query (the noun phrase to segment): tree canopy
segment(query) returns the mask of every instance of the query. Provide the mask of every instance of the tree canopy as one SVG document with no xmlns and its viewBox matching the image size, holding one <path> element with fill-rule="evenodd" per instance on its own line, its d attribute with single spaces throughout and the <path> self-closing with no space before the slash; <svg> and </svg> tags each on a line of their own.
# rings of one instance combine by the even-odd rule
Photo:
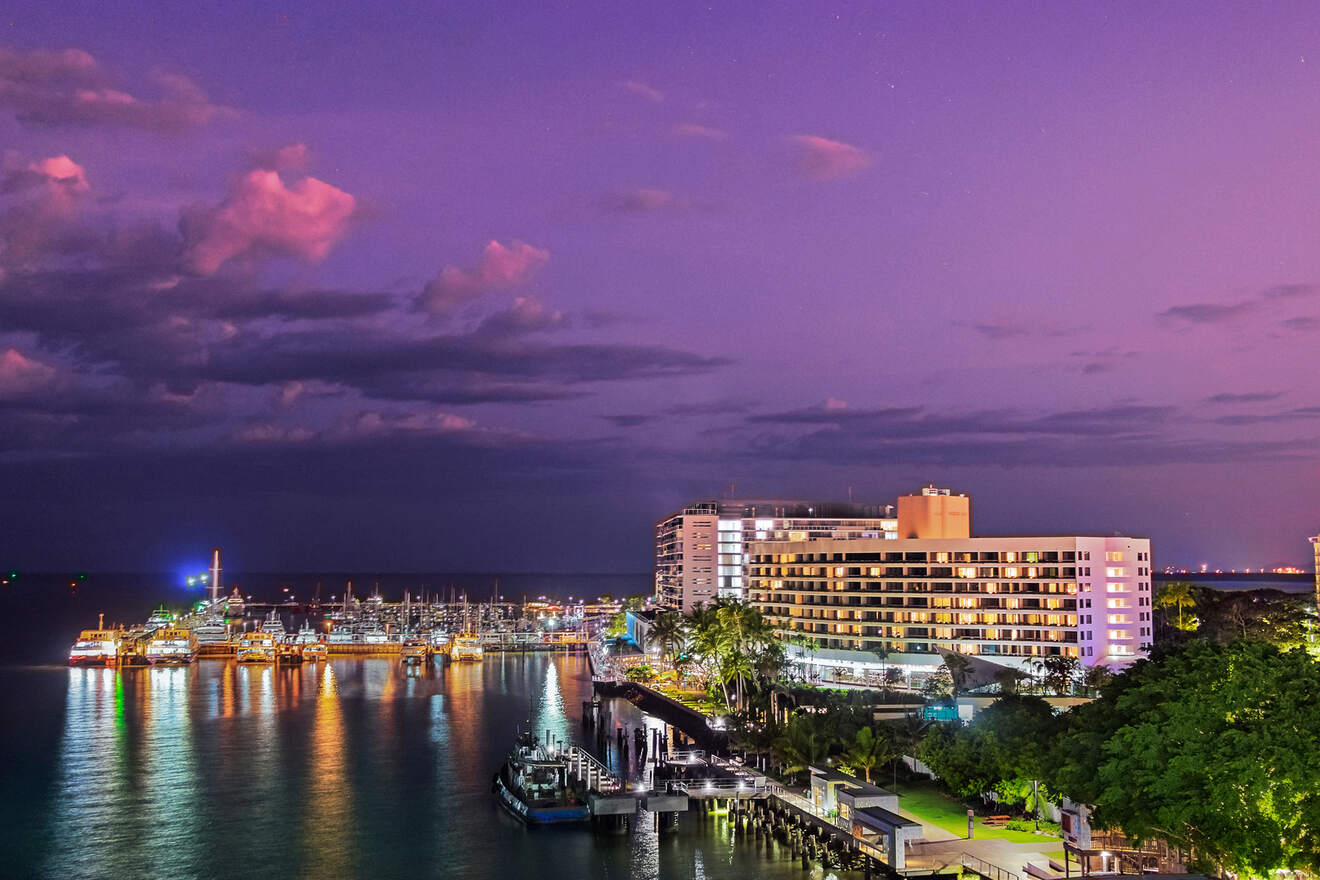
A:
<svg viewBox="0 0 1320 880">
<path fill-rule="evenodd" d="M 1093 820 L 1102 827 L 1114 827 L 1137 839 L 1162 838 L 1195 854 L 1202 866 L 1257 877 L 1279 868 L 1320 870 L 1320 693 L 1320 664 L 1301 650 L 1284 651 L 1266 642 L 1241 640 L 1227 645 L 1198 640 L 1134 664 L 1105 687 L 1099 699 L 1066 714 L 1066 728 L 1049 754 L 1047 776 L 1054 788 L 1095 807 Z"/>
</svg>

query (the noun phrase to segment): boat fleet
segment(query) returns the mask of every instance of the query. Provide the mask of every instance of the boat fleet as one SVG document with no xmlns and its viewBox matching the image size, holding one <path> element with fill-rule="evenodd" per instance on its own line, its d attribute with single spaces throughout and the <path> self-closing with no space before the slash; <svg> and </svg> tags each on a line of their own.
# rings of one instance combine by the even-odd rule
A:
<svg viewBox="0 0 1320 880">
<path fill-rule="evenodd" d="M 353 581 L 347 581 L 342 600 L 322 606 L 318 594 L 310 605 L 299 606 L 287 594 L 284 605 L 262 605 L 264 617 L 236 585 L 227 596 L 222 592 L 220 548 L 213 548 L 209 575 L 189 578 L 192 584 L 204 583 L 210 590 L 209 600 L 199 601 L 193 610 L 179 614 L 158 607 L 145 623 L 127 627 L 105 627 L 103 614 L 96 628 L 82 631 L 68 652 L 68 663 L 75 666 L 184 665 L 204 656 L 231 656 L 243 664 L 320 662 L 332 654 L 397 654 L 404 665 L 419 666 L 440 658 L 459 663 L 480 662 L 488 651 L 586 649 L 586 622 L 617 610 L 599 606 L 555 606 L 542 597 L 530 603 L 497 602 L 498 580 L 489 602 L 471 604 L 451 586 L 449 602 L 437 601 L 437 593 L 420 596 L 421 602 L 405 591 L 402 602 L 386 603 L 378 586 L 365 598 L 353 597 Z M 280 610 L 295 616 L 306 615 L 295 633 L 287 630 Z"/>
</svg>

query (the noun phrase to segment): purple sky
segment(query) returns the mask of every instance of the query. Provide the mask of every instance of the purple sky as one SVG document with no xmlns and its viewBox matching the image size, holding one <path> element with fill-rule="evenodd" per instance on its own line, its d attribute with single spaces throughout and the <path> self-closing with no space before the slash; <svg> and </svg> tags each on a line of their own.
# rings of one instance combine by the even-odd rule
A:
<svg viewBox="0 0 1320 880">
<path fill-rule="evenodd" d="M 1126 532 L 1153 536 L 1157 564 L 1303 565 L 1320 522 L 1320 11 L 1312 4 L 900 5 L 495 4 L 380 4 L 330 15 L 238 3 L 167 7 L 49 2 L 9 17 L 0 52 L 0 562 L 23 567 L 167 568 L 217 542 L 247 568 L 642 570 L 650 564 L 651 521 L 686 499 L 723 492 L 886 501 L 931 480 L 973 493 L 977 532 Z"/>
</svg>

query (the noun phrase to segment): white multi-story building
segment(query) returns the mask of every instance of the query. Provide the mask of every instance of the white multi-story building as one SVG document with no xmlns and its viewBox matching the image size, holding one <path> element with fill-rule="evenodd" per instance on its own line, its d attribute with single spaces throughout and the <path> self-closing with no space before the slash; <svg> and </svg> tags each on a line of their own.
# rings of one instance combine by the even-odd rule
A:
<svg viewBox="0 0 1320 880">
<path fill-rule="evenodd" d="M 815 677 L 837 681 L 873 681 L 885 667 L 927 674 L 941 663 L 940 651 L 954 651 L 1018 668 L 1050 655 L 1076 657 L 1082 664 L 1118 666 L 1143 655 L 1152 641 L 1150 540 L 1133 537 L 1053 536 L 970 537 L 970 498 L 932 489 L 900 499 L 897 538 L 748 543 L 749 598 L 783 637 L 795 643 L 789 651 Z"/>
<path fill-rule="evenodd" d="M 1308 538 L 1313 547 L 1315 566 L 1315 588 L 1317 605 L 1320 606 L 1320 535 Z"/>
<path fill-rule="evenodd" d="M 694 503 L 656 522 L 655 593 L 658 604 L 690 614 L 698 604 L 708 604 L 718 597 L 747 599 L 747 545 L 751 542 L 808 542 L 827 539 L 841 540 L 894 538 L 897 524 L 892 508 L 841 503 L 774 500 L 714 500 Z"/>
</svg>

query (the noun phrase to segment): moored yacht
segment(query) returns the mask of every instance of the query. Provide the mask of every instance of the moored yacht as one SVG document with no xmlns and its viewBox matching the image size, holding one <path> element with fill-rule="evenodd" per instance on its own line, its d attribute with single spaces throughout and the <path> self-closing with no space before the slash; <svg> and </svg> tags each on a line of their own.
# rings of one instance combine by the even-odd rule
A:
<svg viewBox="0 0 1320 880">
<path fill-rule="evenodd" d="M 273 608 L 263 620 L 259 628 L 262 631 L 268 633 L 278 641 L 282 641 L 287 634 L 282 618 Z"/>
<path fill-rule="evenodd" d="M 522 733 L 506 761 L 500 766 L 493 781 L 493 790 L 501 804 L 523 822 L 537 825 L 578 823 L 590 819 L 590 810 L 583 793 L 569 785 L 567 763 L 551 756 L 532 734 Z"/>
</svg>

